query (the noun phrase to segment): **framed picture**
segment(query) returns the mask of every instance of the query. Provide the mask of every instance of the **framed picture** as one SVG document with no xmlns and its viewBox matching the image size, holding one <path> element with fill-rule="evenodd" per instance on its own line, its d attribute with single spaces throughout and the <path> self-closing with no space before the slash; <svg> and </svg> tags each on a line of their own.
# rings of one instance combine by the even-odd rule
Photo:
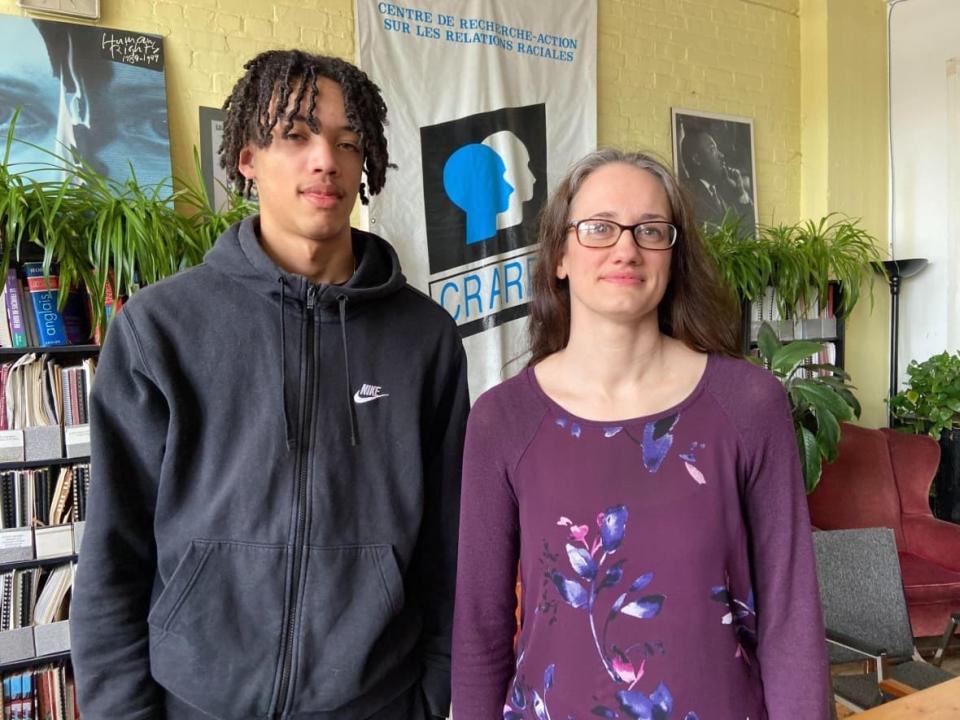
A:
<svg viewBox="0 0 960 720">
<path fill-rule="evenodd" d="M 678 178 L 692 200 L 695 217 L 698 223 L 720 224 L 728 212 L 735 214 L 739 219 L 741 234 L 753 235 L 757 224 L 755 174 L 752 119 L 672 108 L 674 165 Z"/>
<path fill-rule="evenodd" d="M 14 111 L 18 111 L 8 165 L 13 172 L 27 174 L 38 181 L 62 179 L 76 155 L 97 171 L 121 183 L 134 174 L 141 187 L 170 182 L 171 168 L 166 104 L 163 38 L 140 32 L 0 14 L 0 140 L 1 144 L 9 130 Z"/>
<path fill-rule="evenodd" d="M 225 114 L 221 109 L 199 106 L 200 151 L 201 167 L 208 198 L 214 208 L 218 210 L 222 209 L 228 198 L 227 189 L 228 181 L 225 169 L 220 166 L 219 149 L 221 144 L 223 123 Z"/>
</svg>

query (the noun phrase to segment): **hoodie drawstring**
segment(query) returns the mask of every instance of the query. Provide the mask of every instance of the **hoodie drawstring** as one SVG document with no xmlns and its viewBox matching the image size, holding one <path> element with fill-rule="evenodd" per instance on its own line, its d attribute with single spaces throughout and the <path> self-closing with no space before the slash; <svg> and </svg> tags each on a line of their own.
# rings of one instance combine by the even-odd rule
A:
<svg viewBox="0 0 960 720">
<path fill-rule="evenodd" d="M 288 415 L 288 408 L 286 387 L 285 344 L 285 281 L 282 275 L 278 279 L 280 286 L 280 314 L 281 356 L 280 370 L 281 374 L 281 400 L 283 411 L 284 431 L 287 451 L 292 449 L 294 444 L 294 440 L 292 436 L 291 425 Z"/>
<path fill-rule="evenodd" d="M 356 447 L 359 441 L 357 423 L 354 405 L 352 401 L 351 390 L 352 384 L 350 374 L 350 369 L 346 328 L 346 309 L 347 297 L 342 294 L 337 297 L 339 308 L 339 313 L 346 382 L 346 399 L 350 421 L 351 441 L 351 446 Z"/>
</svg>

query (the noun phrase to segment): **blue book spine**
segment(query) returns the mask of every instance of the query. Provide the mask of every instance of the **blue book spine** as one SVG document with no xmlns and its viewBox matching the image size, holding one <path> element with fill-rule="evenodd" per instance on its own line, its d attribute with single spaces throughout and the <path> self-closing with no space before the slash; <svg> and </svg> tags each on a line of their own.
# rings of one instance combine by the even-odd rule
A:
<svg viewBox="0 0 960 720">
<path fill-rule="evenodd" d="M 23 263 L 23 270 L 34 312 L 38 340 L 40 347 L 68 345 L 67 336 L 63 318 L 57 307 L 58 287 L 58 278 L 55 267 L 51 267 L 49 278 L 44 278 L 43 263 Z"/>
</svg>

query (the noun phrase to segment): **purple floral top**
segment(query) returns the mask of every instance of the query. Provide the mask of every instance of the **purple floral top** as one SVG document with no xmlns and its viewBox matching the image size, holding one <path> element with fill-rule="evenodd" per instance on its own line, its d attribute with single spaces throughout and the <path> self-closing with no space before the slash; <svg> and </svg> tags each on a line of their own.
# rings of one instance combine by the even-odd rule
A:
<svg viewBox="0 0 960 720">
<path fill-rule="evenodd" d="M 456 720 L 587 720 L 591 718 L 706 720 L 825 720 L 829 718 L 827 663 L 809 523 L 792 424 L 784 391 L 774 377 L 742 360 L 711 356 L 699 385 L 683 403 L 656 415 L 614 422 L 593 422 L 570 415 L 543 393 L 530 369 L 479 397 L 470 417 L 465 453 L 453 653 L 453 712 Z M 515 642 L 515 594 L 518 560 L 522 587 L 521 631 Z"/>
</svg>

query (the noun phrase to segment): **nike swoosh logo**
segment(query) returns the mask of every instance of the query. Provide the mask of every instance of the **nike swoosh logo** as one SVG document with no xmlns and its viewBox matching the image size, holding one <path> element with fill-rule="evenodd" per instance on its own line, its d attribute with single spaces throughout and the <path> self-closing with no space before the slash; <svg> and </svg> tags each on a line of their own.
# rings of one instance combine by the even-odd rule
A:
<svg viewBox="0 0 960 720">
<path fill-rule="evenodd" d="M 356 391 L 353 397 L 356 404 L 361 404 L 387 397 L 389 397 L 389 394 L 383 394 L 371 396 L 361 396 L 360 391 Z"/>
</svg>

